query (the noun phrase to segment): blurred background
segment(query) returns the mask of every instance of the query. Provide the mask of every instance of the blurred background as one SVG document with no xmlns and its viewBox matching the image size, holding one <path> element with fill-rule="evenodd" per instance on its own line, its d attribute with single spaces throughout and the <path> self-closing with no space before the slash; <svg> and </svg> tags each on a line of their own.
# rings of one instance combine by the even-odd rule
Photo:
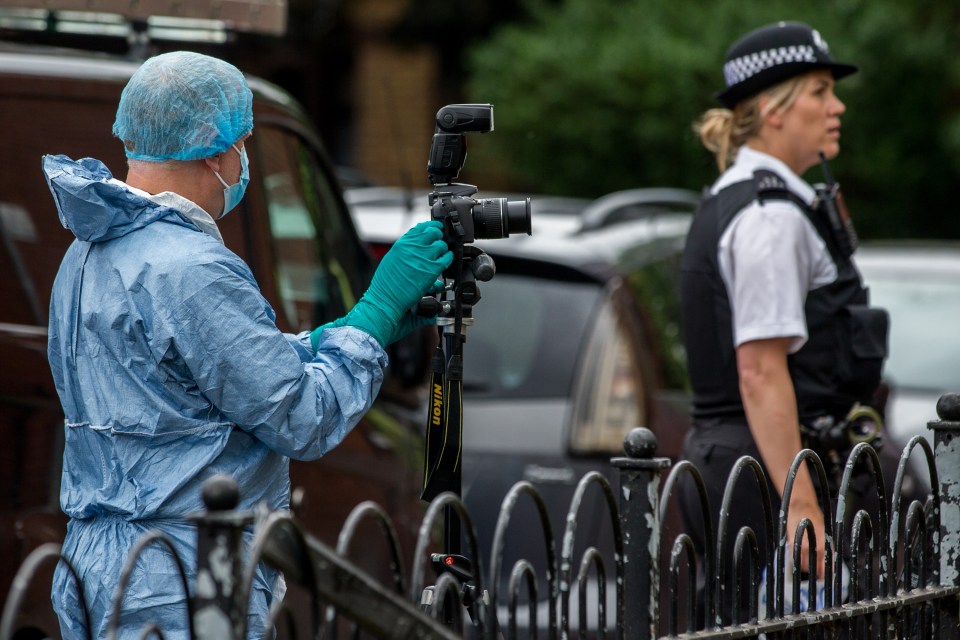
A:
<svg viewBox="0 0 960 640">
<path fill-rule="evenodd" d="M 485 189 L 594 198 L 610 191 L 644 185 L 670 186 L 698 190 L 715 178 L 717 169 L 692 132 L 692 121 L 715 103 L 712 97 L 722 86 L 721 64 L 728 44 L 748 30 L 779 19 L 803 20 L 819 30 L 836 59 L 859 64 L 861 71 L 838 86 L 848 109 L 843 121 L 842 153 L 833 165 L 862 238 L 960 238 L 953 186 L 960 167 L 960 3 L 943 0 L 813 0 L 803 3 L 780 0 L 433 0 L 289 0 L 285 35 L 239 33 L 218 44 L 155 42 L 154 52 L 186 47 L 218 55 L 288 90 L 305 105 L 347 183 L 427 187 L 426 161 L 438 107 L 451 102 L 489 102 L 495 104 L 495 134 L 472 137 L 463 179 Z M 128 44 L 119 37 L 112 46 L 121 54 Z M 823 179 L 816 167 L 807 178 L 812 183 Z M 23 33 L 2 32 L 3 39 L 24 38 Z"/>
</svg>

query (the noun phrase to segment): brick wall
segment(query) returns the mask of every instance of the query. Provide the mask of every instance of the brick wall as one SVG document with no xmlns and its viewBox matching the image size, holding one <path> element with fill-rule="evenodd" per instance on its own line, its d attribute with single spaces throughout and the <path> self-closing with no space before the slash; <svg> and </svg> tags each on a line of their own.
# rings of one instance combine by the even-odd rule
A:
<svg viewBox="0 0 960 640">
<path fill-rule="evenodd" d="M 374 181 L 384 184 L 400 184 L 406 178 L 413 187 L 428 187 L 426 165 L 434 128 L 435 113 L 441 105 L 439 95 L 439 66 L 436 52 L 427 44 L 403 47 L 388 43 L 387 36 L 391 27 L 401 19 L 410 0 L 351 0 L 346 17 L 352 30 L 357 34 L 352 85 L 353 129 L 352 135 L 354 164 Z"/>
<path fill-rule="evenodd" d="M 370 42 L 361 46 L 356 58 L 354 89 L 355 156 L 358 167 L 373 180 L 383 184 L 400 184 L 406 178 L 413 187 L 428 187 L 426 165 L 433 133 L 435 113 L 440 106 L 435 95 L 437 78 L 435 54 L 426 47 L 401 50 L 381 42 Z"/>
</svg>

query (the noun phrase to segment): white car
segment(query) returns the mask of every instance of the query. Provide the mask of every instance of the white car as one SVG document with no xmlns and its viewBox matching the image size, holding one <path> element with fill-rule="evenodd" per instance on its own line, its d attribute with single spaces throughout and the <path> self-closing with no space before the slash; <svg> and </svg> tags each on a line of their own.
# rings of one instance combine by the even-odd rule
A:
<svg viewBox="0 0 960 640">
<path fill-rule="evenodd" d="M 937 419 L 936 404 L 943 393 L 960 391 L 960 334 L 955 323 L 960 315 L 960 244 L 903 241 L 884 243 L 866 243 L 856 251 L 855 260 L 870 291 L 871 303 L 887 309 L 890 315 L 889 357 L 884 368 L 884 377 L 890 389 L 886 410 L 886 429 L 889 437 L 899 450 L 915 435 L 924 435 L 932 442 L 932 432 L 927 427 L 928 422 Z M 910 457 L 919 481 L 928 482 L 929 475 L 923 453 L 916 452 Z"/>
</svg>

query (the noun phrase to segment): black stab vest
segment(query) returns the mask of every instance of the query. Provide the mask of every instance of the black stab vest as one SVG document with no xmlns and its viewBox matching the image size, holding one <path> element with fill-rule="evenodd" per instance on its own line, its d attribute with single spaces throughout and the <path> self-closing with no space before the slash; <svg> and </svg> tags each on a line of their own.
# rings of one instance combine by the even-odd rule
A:
<svg viewBox="0 0 960 640">
<path fill-rule="evenodd" d="M 718 259 L 719 241 L 728 225 L 741 210 L 755 200 L 785 199 L 794 203 L 806 214 L 825 243 L 838 271 L 836 281 L 808 292 L 804 306 L 808 340 L 801 349 L 787 358 L 795 390 L 801 422 L 808 424 L 816 418 L 827 415 L 842 420 L 855 402 L 868 404 L 879 383 L 887 350 L 888 317 L 885 310 L 868 307 L 868 294 L 852 261 L 842 252 L 824 210 L 811 208 L 798 196 L 788 190 L 785 181 L 775 174 L 761 169 L 750 179 L 730 185 L 714 195 L 705 194 L 692 222 L 681 263 L 681 303 L 684 341 L 693 393 L 693 418 L 745 418 L 740 392 L 730 306 L 726 288 L 720 274 Z"/>
</svg>

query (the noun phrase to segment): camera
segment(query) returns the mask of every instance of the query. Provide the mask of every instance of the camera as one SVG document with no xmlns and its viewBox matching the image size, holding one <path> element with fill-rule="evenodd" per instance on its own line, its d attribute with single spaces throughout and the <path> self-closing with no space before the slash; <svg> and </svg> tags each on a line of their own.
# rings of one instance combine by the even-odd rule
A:
<svg viewBox="0 0 960 640">
<path fill-rule="evenodd" d="M 505 198 L 477 199 L 469 197 L 476 193 L 477 189 L 471 185 L 448 185 L 451 189 L 439 190 L 430 196 L 431 218 L 454 225 L 455 232 L 464 243 L 471 243 L 478 239 L 501 239 L 517 233 L 531 234 L 530 201 L 511 201 Z"/>
<path fill-rule="evenodd" d="M 478 192 L 476 186 L 452 182 L 458 177 L 466 158 L 466 132 L 486 133 L 494 130 L 493 104 L 453 104 L 441 108 L 436 115 L 436 127 L 428 162 L 429 179 L 436 189 L 429 195 L 431 218 L 444 223 L 445 239 L 452 249 L 457 244 L 473 242 L 477 239 L 501 239 L 519 233 L 531 234 L 531 218 L 530 199 L 512 201 L 506 198 L 476 199 L 471 197 Z"/>
</svg>

